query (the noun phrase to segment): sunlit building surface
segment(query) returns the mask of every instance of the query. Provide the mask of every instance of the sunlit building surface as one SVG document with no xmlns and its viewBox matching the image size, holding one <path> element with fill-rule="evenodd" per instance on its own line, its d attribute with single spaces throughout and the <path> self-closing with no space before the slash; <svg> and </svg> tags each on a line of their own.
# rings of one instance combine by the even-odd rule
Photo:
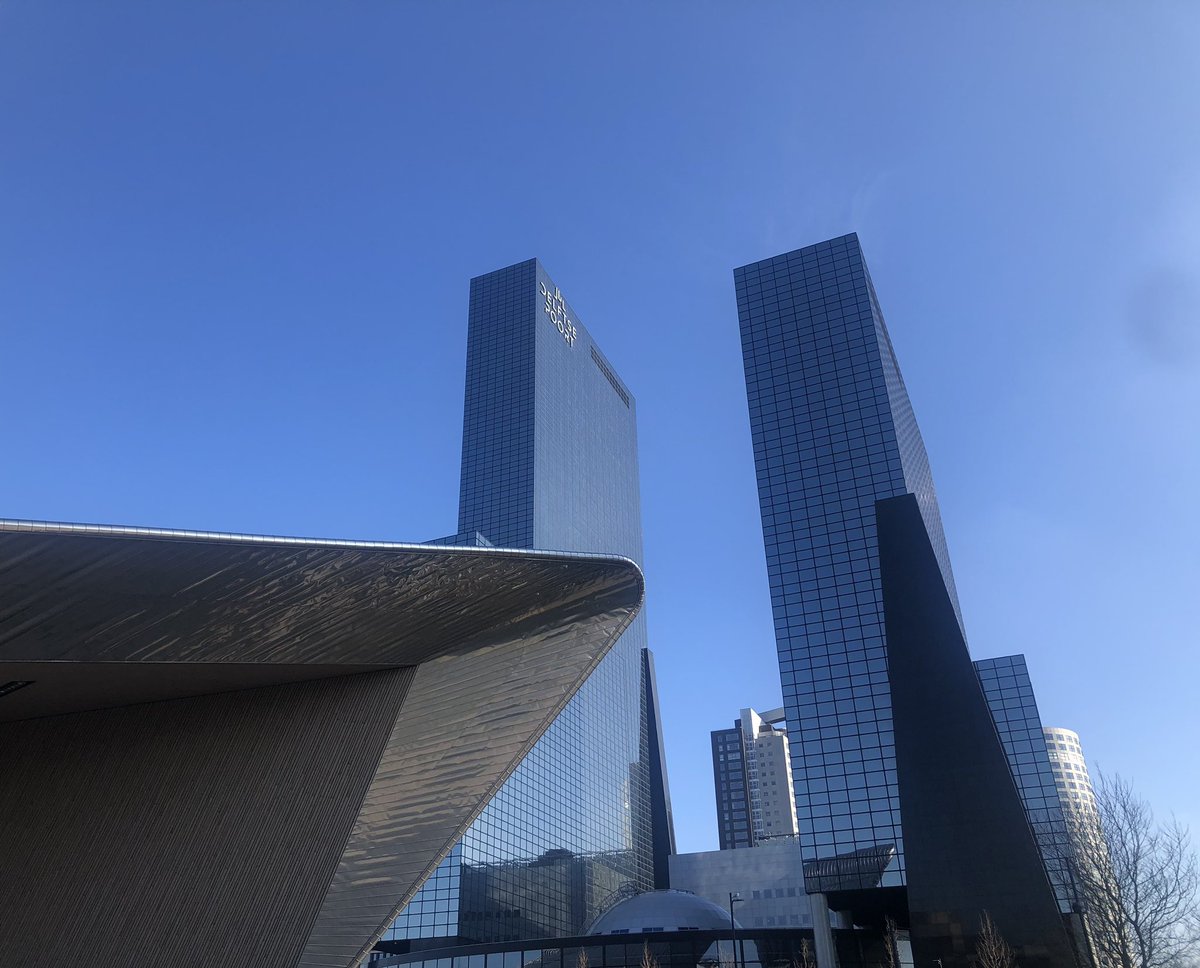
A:
<svg viewBox="0 0 1200 968">
<path fill-rule="evenodd" d="M 1075 865 L 1090 865 L 1101 870 L 1101 878 L 1111 878 L 1111 862 L 1102 829 L 1098 802 L 1090 777 L 1078 734 L 1071 730 L 1059 727 L 1046 727 L 1043 731 L 1050 771 L 1062 808 L 1070 849 L 1068 855 Z M 1084 880 L 1089 881 L 1088 871 L 1081 871 Z M 1094 868 L 1090 880 L 1095 881 Z"/>
<path fill-rule="evenodd" d="M 1071 730 L 1059 727 L 1045 727 L 1044 734 L 1051 770 L 1061 803 L 1069 842 L 1069 855 L 1085 905 L 1085 917 L 1092 940 L 1093 958 L 1103 968 L 1120 965 L 1121 939 L 1125 917 L 1113 886 L 1118 883 L 1103 826 L 1100 804 L 1092 784 L 1078 734 Z"/>
<path fill-rule="evenodd" d="M 642 600 L 641 577 L 631 561 L 611 556 L 387 544 L 0 521 L 0 912 L 0 961 L 25 968 L 55 968 L 63 963 L 64 925 L 80 936 L 80 963 L 341 968 L 361 964 L 399 909 L 620 635 Z"/>
<path fill-rule="evenodd" d="M 1059 727 L 1046 727 L 1043 733 L 1053 780 L 1064 809 L 1070 816 L 1093 823 L 1098 815 L 1096 797 L 1078 735 L 1074 731 Z"/>
<path fill-rule="evenodd" d="M 431 940 L 504 941 L 580 934 L 604 905 L 624 894 L 665 884 L 670 824 L 644 619 L 639 616 L 386 934 L 381 948 L 393 951 L 426 945 Z M 458 534 L 503 547 L 555 549 L 620 554 L 640 563 L 642 552 L 635 399 L 540 263 L 533 259 L 471 280 Z"/>
<path fill-rule="evenodd" d="M 760 714 L 751 708 L 742 709 L 732 729 L 712 731 L 711 737 L 720 849 L 728 849 L 755 846 L 779 838 L 796 838 L 797 824 L 788 739 L 784 711 L 777 709 Z"/>
<path fill-rule="evenodd" d="M 674 854 L 670 861 L 672 887 L 695 894 L 719 905 L 727 905 L 730 894 L 740 897 L 736 904 L 736 916 L 747 928 L 811 928 L 812 920 L 796 843 L 784 840 L 776 840 L 745 849 L 708 851 Z"/>
</svg>

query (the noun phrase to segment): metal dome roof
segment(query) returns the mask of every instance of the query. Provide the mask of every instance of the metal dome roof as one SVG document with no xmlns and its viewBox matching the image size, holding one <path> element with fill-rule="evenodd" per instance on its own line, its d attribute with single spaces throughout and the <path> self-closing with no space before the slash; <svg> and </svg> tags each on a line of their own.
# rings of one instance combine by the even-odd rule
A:
<svg viewBox="0 0 1200 968">
<path fill-rule="evenodd" d="M 710 901 L 689 892 L 676 890 L 658 890 L 639 894 L 618 903 L 598 917 L 587 933 L 594 935 L 602 935 L 695 929 L 728 929 L 730 925 L 730 913 Z"/>
</svg>

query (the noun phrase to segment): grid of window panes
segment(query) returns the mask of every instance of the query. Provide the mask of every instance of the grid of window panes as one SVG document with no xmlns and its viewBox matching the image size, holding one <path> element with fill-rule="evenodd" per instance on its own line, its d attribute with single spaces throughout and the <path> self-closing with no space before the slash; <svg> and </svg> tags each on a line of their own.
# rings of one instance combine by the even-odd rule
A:
<svg viewBox="0 0 1200 968">
<path fill-rule="evenodd" d="M 504 941 L 580 934 L 611 898 L 629 890 L 653 887 L 648 731 L 641 653 L 646 641 L 644 617 L 640 614 L 473 824 L 454 851 L 400 915 L 383 940 L 457 936 L 471 941 Z M 547 313 L 546 292 L 558 292 L 538 262 L 530 261 L 472 280 L 459 532 L 479 532 L 496 546 L 622 554 L 640 562 L 642 553 L 634 404 L 608 364 L 570 308 L 574 339 L 568 340 Z"/>
<path fill-rule="evenodd" d="M 1098 814 L 1095 795 L 1078 736 L 1072 731 L 1056 727 L 1047 727 L 1044 731 L 1049 760 L 1060 799 L 1069 819 L 1071 815 L 1089 818 L 1089 822 L 1094 822 Z"/>
<path fill-rule="evenodd" d="M 962 617 L 928 457 L 877 297 L 855 236 L 849 236 L 853 243 L 853 258 L 861 268 L 869 299 L 869 306 L 879 350 L 884 382 L 906 489 L 915 495 L 949 595 L 961 628 L 963 627 Z"/>
<path fill-rule="evenodd" d="M 535 310 L 535 262 L 529 261 L 470 280 L 463 442 L 460 479 L 459 532 L 479 532 L 497 547 L 526 548 L 533 546 L 534 464 L 534 330 L 529 324 Z"/>
<path fill-rule="evenodd" d="M 811 930 L 752 929 L 742 928 L 735 933 L 693 929 L 655 933 L 623 932 L 584 938 L 563 938 L 557 947 L 522 948 L 515 945 L 479 945 L 445 948 L 391 956 L 377 951 L 367 965 L 383 968 L 577 968 L 584 963 L 590 968 L 644 968 L 649 963 L 665 968 L 681 968 L 736 963 L 741 968 L 771 968 L 803 964 L 806 956 L 811 962 L 813 940 Z M 878 968 L 883 952 L 873 936 L 861 931 L 853 933 L 837 931 L 838 963 L 846 968 Z"/>
<path fill-rule="evenodd" d="M 1034 692 L 1024 655 L 1014 655 L 976 661 L 975 666 L 1012 773 L 1062 911 L 1069 914 L 1078 898 L 1070 871 L 1070 849 L 1063 809 L 1056 786 Z"/>
<path fill-rule="evenodd" d="M 458 925 L 462 846 L 455 845 L 451 852 L 436 869 L 401 913 L 400 918 L 384 935 L 385 940 L 420 937 L 431 938 L 450 938 L 459 936 Z"/>
<path fill-rule="evenodd" d="M 747 390 L 778 652 L 789 736 L 803 859 L 829 858 L 872 846 L 894 846 L 898 854 L 883 876 L 883 886 L 904 884 L 903 852 L 876 537 L 875 501 L 909 492 L 916 493 L 952 599 L 956 597 L 927 459 L 856 236 L 850 235 L 742 267 L 735 274 Z"/>
<path fill-rule="evenodd" d="M 747 775 L 741 728 L 712 731 L 711 735 L 720 850 L 753 846 L 748 803 Z"/>
</svg>

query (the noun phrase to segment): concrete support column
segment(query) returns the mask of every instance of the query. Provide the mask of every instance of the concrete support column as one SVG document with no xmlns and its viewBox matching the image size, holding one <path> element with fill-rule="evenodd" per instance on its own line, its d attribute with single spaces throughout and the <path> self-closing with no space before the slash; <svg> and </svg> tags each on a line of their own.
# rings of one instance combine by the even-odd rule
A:
<svg viewBox="0 0 1200 968">
<path fill-rule="evenodd" d="M 809 897 L 813 924 L 816 960 L 818 968 L 837 968 L 838 964 L 830 920 L 830 913 L 825 893 L 811 893 Z"/>
</svg>

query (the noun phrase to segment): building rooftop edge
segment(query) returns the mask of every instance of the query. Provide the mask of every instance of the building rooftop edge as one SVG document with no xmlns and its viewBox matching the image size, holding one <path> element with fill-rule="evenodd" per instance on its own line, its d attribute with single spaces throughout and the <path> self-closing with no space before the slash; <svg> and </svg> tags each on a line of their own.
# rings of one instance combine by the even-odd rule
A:
<svg viewBox="0 0 1200 968">
<path fill-rule="evenodd" d="M 483 278 L 532 264 L 537 265 L 543 265 L 538 258 L 536 256 L 520 260 L 516 262 L 487 271 L 470 277 L 470 282 L 474 282 Z"/>
<path fill-rule="evenodd" d="M 805 254 L 844 240 L 852 240 L 854 244 L 862 248 L 856 231 L 852 231 L 831 238 L 749 262 L 743 265 L 734 268 L 735 275 L 751 268 L 785 257 Z"/>
<path fill-rule="evenodd" d="M 141 538 L 153 540 L 173 540 L 273 546 L 303 546 L 321 548 L 407 552 L 420 552 L 433 555 L 448 554 L 464 554 L 534 558 L 601 560 L 630 565 L 641 575 L 641 568 L 635 561 L 623 555 L 607 553 L 471 546 L 443 546 L 416 542 L 412 543 L 353 539 L 337 539 L 146 527 L 0 518 L 0 533 L 44 533 Z"/>
</svg>

